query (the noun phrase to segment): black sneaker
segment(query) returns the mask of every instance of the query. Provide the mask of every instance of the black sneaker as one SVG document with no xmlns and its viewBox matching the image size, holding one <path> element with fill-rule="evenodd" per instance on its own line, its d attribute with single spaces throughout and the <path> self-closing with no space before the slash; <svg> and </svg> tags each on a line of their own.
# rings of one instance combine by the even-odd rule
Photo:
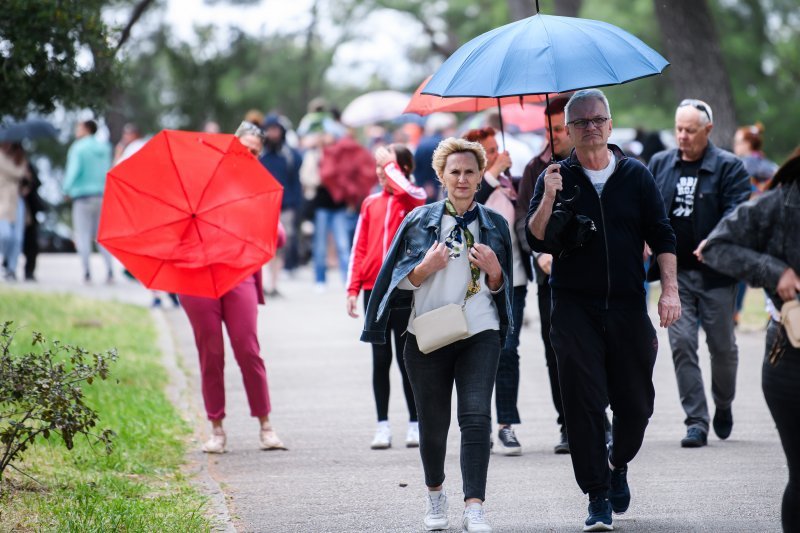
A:
<svg viewBox="0 0 800 533">
<path fill-rule="evenodd" d="M 713 427 L 714 431 L 719 438 L 723 440 L 728 438 L 731 434 L 733 423 L 732 410 L 729 408 L 725 409 L 721 408 L 717 408 L 713 420 Z"/>
<path fill-rule="evenodd" d="M 701 429 L 696 427 L 692 427 L 687 430 L 687 434 L 681 441 L 681 447 L 688 448 L 698 448 L 707 445 L 707 433 Z"/>
<path fill-rule="evenodd" d="M 588 509 L 589 514 L 585 522 L 583 530 L 591 532 L 596 531 L 613 531 L 612 518 L 612 508 L 608 498 L 604 495 L 597 495 L 590 498 Z"/>
<path fill-rule="evenodd" d="M 629 507 L 631 495 L 627 480 L 627 466 L 617 467 L 611 471 L 611 475 L 610 486 L 608 494 L 608 498 L 614 513 L 619 514 L 623 514 Z"/>
<path fill-rule="evenodd" d="M 560 434 L 560 439 L 558 443 L 554 448 L 554 454 L 570 454 L 570 449 L 569 445 L 566 431 L 562 431 Z"/>
<path fill-rule="evenodd" d="M 521 446 L 513 430 L 509 425 L 500 429 L 498 433 L 498 442 L 501 453 L 508 456 L 517 456 L 521 455 Z"/>
</svg>

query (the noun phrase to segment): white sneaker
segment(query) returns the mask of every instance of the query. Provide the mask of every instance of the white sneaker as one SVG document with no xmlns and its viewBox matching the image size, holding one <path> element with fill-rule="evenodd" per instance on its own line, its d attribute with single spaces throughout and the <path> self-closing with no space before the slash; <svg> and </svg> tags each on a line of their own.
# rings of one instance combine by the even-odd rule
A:
<svg viewBox="0 0 800 533">
<path fill-rule="evenodd" d="M 409 424 L 405 443 L 406 447 L 410 448 L 419 447 L 419 429 L 418 422 L 409 422 Z"/>
<path fill-rule="evenodd" d="M 427 491 L 426 498 L 426 508 L 424 520 L 425 531 L 444 530 L 449 529 L 448 506 L 448 501 L 445 493 L 442 489 L 441 491 Z"/>
<path fill-rule="evenodd" d="M 471 503 L 465 508 L 462 521 L 463 533 L 491 533 L 492 529 L 486 520 L 482 504 L 478 503 Z"/>
<path fill-rule="evenodd" d="M 371 444 L 371 449 L 387 449 L 391 447 L 391 438 L 392 438 L 390 426 L 387 422 L 379 422 L 375 435 Z"/>
</svg>

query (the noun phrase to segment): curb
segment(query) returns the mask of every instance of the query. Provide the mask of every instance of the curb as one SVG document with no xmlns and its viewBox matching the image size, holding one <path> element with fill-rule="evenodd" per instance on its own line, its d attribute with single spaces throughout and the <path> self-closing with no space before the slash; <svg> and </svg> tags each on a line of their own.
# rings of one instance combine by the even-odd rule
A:
<svg viewBox="0 0 800 533">
<path fill-rule="evenodd" d="M 198 432 L 199 425 L 195 423 L 195 411 L 192 404 L 187 374 L 180 363 L 174 332 L 161 309 L 152 309 L 151 314 L 157 333 L 157 344 L 162 355 L 162 364 L 168 375 L 168 381 L 165 392 L 170 401 L 180 413 L 181 417 L 192 426 L 194 435 L 193 441 L 200 442 L 202 437 Z M 207 461 L 190 452 L 185 455 L 186 464 L 182 468 L 192 482 L 208 499 L 207 512 L 215 523 L 212 530 L 227 533 L 236 533 L 226 502 L 226 496 L 220 485 L 209 472 Z"/>
</svg>

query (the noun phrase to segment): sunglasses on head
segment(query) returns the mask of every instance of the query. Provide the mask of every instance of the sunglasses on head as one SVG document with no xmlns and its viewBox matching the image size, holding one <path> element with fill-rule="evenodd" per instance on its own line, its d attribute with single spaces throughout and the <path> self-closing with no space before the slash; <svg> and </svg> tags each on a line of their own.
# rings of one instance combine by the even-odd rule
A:
<svg viewBox="0 0 800 533">
<path fill-rule="evenodd" d="M 680 102 L 679 107 L 683 107 L 690 106 L 700 111 L 705 113 L 709 120 L 709 121 L 713 121 L 711 115 L 707 105 L 700 101 L 695 99 L 685 99 Z"/>
</svg>

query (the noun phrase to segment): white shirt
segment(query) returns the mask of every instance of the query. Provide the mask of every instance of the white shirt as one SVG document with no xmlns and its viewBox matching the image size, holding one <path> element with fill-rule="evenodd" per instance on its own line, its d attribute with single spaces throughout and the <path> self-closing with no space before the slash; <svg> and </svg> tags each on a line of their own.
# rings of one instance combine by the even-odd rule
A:
<svg viewBox="0 0 800 533">
<path fill-rule="evenodd" d="M 585 173 L 589 178 L 597 191 L 598 196 L 600 196 L 607 180 L 612 175 L 615 168 L 616 160 L 614 155 L 609 149 L 609 163 L 604 169 L 598 170 L 583 169 Z"/>
<path fill-rule="evenodd" d="M 406 276 L 399 284 L 397 288 L 414 291 L 414 302 L 407 330 L 414 335 L 413 320 L 417 316 L 452 303 L 463 304 L 467 288 L 471 275 L 465 241 L 458 257 L 451 257 L 448 266 L 425 279 L 419 287 L 412 284 Z M 499 330 L 499 315 L 492 298 L 492 294 L 487 285 L 485 273 L 481 272 L 479 292 L 468 299 L 465 308 L 468 337 L 485 330 Z M 446 214 L 442 217 L 439 242 L 443 243 L 455 225 L 455 218 Z M 467 226 L 475 238 L 475 242 L 479 243 L 479 223 L 477 219 Z"/>
</svg>

